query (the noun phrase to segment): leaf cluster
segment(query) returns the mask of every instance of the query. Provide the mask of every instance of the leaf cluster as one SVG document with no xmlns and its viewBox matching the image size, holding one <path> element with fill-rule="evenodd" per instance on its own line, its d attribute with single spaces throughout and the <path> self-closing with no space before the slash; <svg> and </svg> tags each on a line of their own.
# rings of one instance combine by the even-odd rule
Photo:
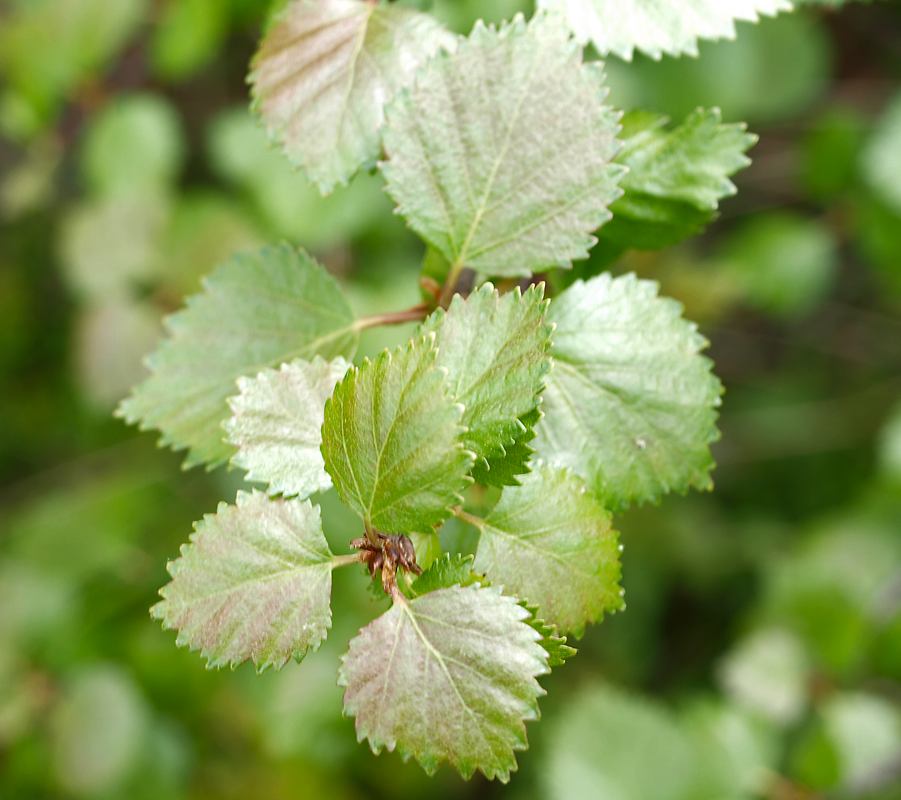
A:
<svg viewBox="0 0 901 800">
<path fill-rule="evenodd" d="M 231 463 L 262 487 L 198 523 L 152 613 L 215 667 L 251 661 L 260 669 L 278 668 L 318 647 L 329 631 L 332 571 L 363 563 L 393 601 L 390 608 L 352 640 L 339 672 L 347 712 L 374 751 L 395 750 L 432 771 L 445 760 L 462 772 L 507 780 L 526 744 L 525 722 L 538 717 L 539 677 L 575 654 L 565 639 L 624 607 L 614 512 L 690 489 L 709 489 L 721 386 L 703 352 L 707 343 L 676 302 L 659 296 L 656 284 L 631 275 L 589 277 L 548 298 L 542 275 L 568 270 L 602 238 L 620 248 L 662 247 L 692 235 L 712 220 L 754 138 L 740 126 L 722 124 L 718 110 L 699 110 L 678 125 L 648 114 L 621 115 L 606 104 L 603 67 L 584 60 L 580 41 L 590 37 L 601 52 L 684 52 L 701 36 L 727 36 L 734 20 L 780 9 L 780 0 L 710 14 L 705 28 L 651 43 L 638 36 L 653 5 L 633 0 L 609 43 L 571 28 L 573 17 L 549 11 L 493 28 L 479 23 L 467 38 L 453 37 L 428 16 L 401 6 L 348 0 L 295 1 L 272 23 L 250 74 L 255 107 L 290 159 L 326 192 L 377 162 L 398 212 L 428 246 L 424 306 L 373 318 L 355 318 L 338 282 L 313 257 L 286 244 L 237 256 L 217 269 L 167 324 L 170 336 L 148 362 L 152 374 L 119 408 L 125 420 L 162 431 L 162 443 L 187 450 L 186 465 Z M 361 521 L 349 554 L 331 553 L 313 497 L 332 488 Z M 371 326 L 412 319 L 422 323 L 406 345 L 354 364 L 358 333 Z M 441 550 L 441 528 L 454 515 L 479 530 L 475 560 Z M 595 0 L 579 16 L 601 31 L 612 10 Z"/>
</svg>

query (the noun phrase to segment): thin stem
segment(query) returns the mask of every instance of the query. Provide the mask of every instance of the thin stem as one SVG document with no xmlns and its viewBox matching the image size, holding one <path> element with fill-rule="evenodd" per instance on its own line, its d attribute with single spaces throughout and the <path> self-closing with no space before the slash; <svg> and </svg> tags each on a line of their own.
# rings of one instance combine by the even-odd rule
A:
<svg viewBox="0 0 901 800">
<path fill-rule="evenodd" d="M 429 306 L 422 304 L 407 310 L 363 317 L 357 320 L 353 325 L 354 330 L 361 331 L 377 327 L 392 325 L 398 325 L 410 322 L 416 322 L 424 320 L 429 315 Z"/>
<path fill-rule="evenodd" d="M 361 563 L 360 552 L 351 554 L 335 556 L 331 562 L 333 570 L 334 569 Z"/>
<path fill-rule="evenodd" d="M 482 528 L 486 525 L 484 519 L 466 512 L 462 507 L 455 507 L 453 512 L 457 518 L 477 528 Z"/>
</svg>

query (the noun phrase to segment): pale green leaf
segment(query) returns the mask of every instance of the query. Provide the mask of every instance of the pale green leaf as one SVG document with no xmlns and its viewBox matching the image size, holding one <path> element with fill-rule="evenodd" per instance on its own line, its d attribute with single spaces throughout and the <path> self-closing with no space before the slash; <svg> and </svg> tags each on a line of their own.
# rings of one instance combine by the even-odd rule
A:
<svg viewBox="0 0 901 800">
<path fill-rule="evenodd" d="M 211 667 L 235 666 L 250 659 L 261 670 L 270 667 L 281 668 L 290 658 L 301 659 L 308 651 L 317 649 L 331 625 L 330 595 L 334 560 L 323 534 L 319 508 L 308 501 L 271 499 L 261 492 L 238 494 L 236 505 L 221 504 L 216 514 L 207 516 L 197 525 L 190 544 L 183 546 L 180 558 L 168 566 L 172 581 L 159 592 L 164 599 L 151 609 L 154 617 L 163 621 L 164 628 L 178 630 L 177 644 L 201 651 Z"/>
<path fill-rule="evenodd" d="M 161 444 L 189 449 L 185 466 L 206 462 L 215 466 L 233 455 L 233 448 L 225 442 L 222 424 L 230 415 L 226 399 L 235 393 L 237 379 L 298 358 L 353 356 L 358 336 L 352 313 L 336 281 L 308 255 L 285 245 L 236 256 L 218 268 L 204 283 L 203 292 L 188 299 L 185 309 L 167 319 L 170 336 L 147 361 L 152 373 L 121 406 L 118 413 L 130 423 L 140 423 L 142 429 L 156 428 L 162 432 Z"/>
<path fill-rule="evenodd" d="M 338 386 L 325 408 L 322 451 L 327 469 L 341 498 L 358 513 L 368 526 L 389 533 L 427 532 L 447 518 L 465 486 L 474 456 L 462 446 L 462 408 L 449 394 L 444 370 L 437 367 L 434 333 L 415 339 L 392 353 L 386 350 L 373 361 L 367 359 L 361 367 L 351 370 Z"/>
<path fill-rule="evenodd" d="M 542 618 L 562 631 L 581 635 L 586 625 L 600 620 L 605 613 L 621 609 L 623 605 L 621 587 L 618 536 L 612 528 L 610 516 L 595 498 L 588 493 L 584 482 L 567 470 L 541 465 L 521 480 L 522 486 L 506 488 L 496 506 L 486 519 L 468 518 L 482 531 L 474 568 L 508 592 L 535 607 Z"/>
<path fill-rule="evenodd" d="M 546 320 L 547 303 L 544 299 L 544 286 L 531 286 L 523 296 L 518 289 L 501 297 L 490 283 L 484 285 L 466 299 L 457 294 L 447 312 L 438 309 L 423 325 L 423 332 L 435 332 L 438 351 L 436 364 L 448 371 L 448 383 L 452 396 L 465 407 L 462 422 L 468 428 L 462 440 L 487 467 L 486 458 L 504 456 L 507 446 L 513 447 L 524 431 L 520 418 L 530 414 L 537 407 L 550 364 L 551 327 Z"/>
<path fill-rule="evenodd" d="M 608 206 L 618 195 L 616 184 L 623 171 L 611 162 L 616 152 L 617 115 L 605 106 L 599 65 L 583 65 L 580 51 L 557 22 L 540 15 L 527 25 L 521 17 L 497 30 L 479 23 L 454 54 L 437 57 L 425 68 L 413 87 L 389 107 L 384 141 L 389 160 L 382 166 L 390 192 L 410 226 L 458 268 L 469 267 L 489 276 L 520 276 L 550 266 L 569 267 L 572 259 L 585 258 L 594 242 L 591 233 L 610 218 Z"/>
<path fill-rule="evenodd" d="M 657 60 L 663 55 L 698 55 L 698 40 L 734 39 L 736 34 L 735 23 L 741 21 L 756 22 L 763 15 L 771 16 L 793 8 L 788 0 L 539 0 L 538 7 L 560 12 L 580 42 L 592 44 L 601 55 L 614 54 L 629 61 L 637 49 Z"/>
<path fill-rule="evenodd" d="M 553 347 L 554 364 L 543 399 L 544 417 L 538 426 L 534 448 L 544 460 L 572 468 L 611 509 L 659 499 L 666 492 L 711 488 L 710 472 L 714 465 L 709 446 L 718 436 L 716 420 L 722 389 L 709 360 L 700 353 L 708 345 L 695 326 L 682 318 L 682 307 L 673 300 L 658 297 L 656 283 L 639 280 L 632 274 L 613 279 L 608 274 L 574 284 L 550 304 L 549 319 L 556 324 Z"/>
<path fill-rule="evenodd" d="M 630 169 L 620 184 L 625 194 L 612 205 L 613 220 L 600 231 L 600 236 L 624 247 L 653 249 L 669 245 L 696 234 L 714 218 L 720 200 L 735 194 L 736 189 L 729 177 L 751 164 L 745 153 L 757 140 L 742 124 L 722 124 L 720 109 L 697 109 L 676 127 L 668 127 L 668 119 L 661 115 L 636 112 L 624 117 L 622 138 L 624 145 L 616 160 Z"/>
<path fill-rule="evenodd" d="M 368 739 L 374 752 L 397 750 L 405 759 L 413 757 L 431 774 L 446 760 L 467 779 L 478 769 L 487 777 L 506 781 L 516 768 L 515 751 L 527 748 L 525 721 L 538 718 L 537 699 L 544 693 L 535 679 L 548 671 L 548 654 L 538 643 L 539 635 L 527 622 L 529 614 L 517 602 L 493 589 L 471 586 L 438 590 L 409 601 L 400 598 L 390 610 L 365 628 L 352 642 L 340 669 L 339 682 L 345 689 L 345 712 L 354 718 L 359 739 Z"/>
<path fill-rule="evenodd" d="M 272 136 L 280 141 L 290 159 L 305 170 L 324 194 L 348 180 L 362 165 L 374 162 L 378 154 L 385 104 L 412 81 L 419 67 L 443 46 L 452 46 L 455 38 L 431 17 L 408 8 L 359 0 L 294 0 L 268 32 L 255 59 L 251 77 L 255 104 Z"/>
<path fill-rule="evenodd" d="M 239 394 L 228 401 L 234 416 L 224 424 L 229 442 L 239 449 L 232 462 L 247 471 L 247 479 L 268 484 L 270 493 L 304 498 L 332 487 L 331 480 L 326 472 L 320 449 L 325 404 L 338 382 L 346 373 L 351 365 L 341 357 L 328 362 L 317 356 L 312 362 L 301 360 L 282 365 L 279 370 L 268 370 L 253 378 L 241 378 L 238 382 Z"/>
</svg>

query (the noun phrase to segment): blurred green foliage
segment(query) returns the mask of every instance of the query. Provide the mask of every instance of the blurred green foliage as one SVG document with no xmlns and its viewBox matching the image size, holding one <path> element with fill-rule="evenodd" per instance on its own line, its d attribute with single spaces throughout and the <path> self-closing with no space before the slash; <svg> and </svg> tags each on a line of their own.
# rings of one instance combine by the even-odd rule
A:
<svg viewBox="0 0 901 800">
<path fill-rule="evenodd" d="M 166 567 L 197 517 L 240 485 L 230 472 L 178 474 L 176 458 L 109 418 L 112 407 L 136 379 L 168 313 L 230 252 L 282 237 L 310 248 L 345 282 L 360 314 L 415 304 L 422 251 L 394 214 L 376 179 L 366 174 L 325 200 L 275 152 L 247 110 L 244 71 L 266 18 L 265 2 L 199 0 L 7 0 L 0 8 L 0 419 L 0 798 L 448 798 L 473 797 L 710 800 L 901 797 L 901 91 L 901 8 L 889 2 L 802 13 L 740 28 L 738 42 L 702 45 L 700 59 L 608 63 L 612 103 L 682 117 L 698 105 L 721 105 L 726 121 L 748 120 L 761 139 L 738 190 L 706 237 L 670 250 L 626 254 L 612 268 L 657 279 L 701 321 L 727 388 L 717 492 L 632 512 L 622 520 L 628 611 L 592 630 L 579 645 L 583 655 L 547 679 L 553 689 L 518 777 L 507 787 L 462 782 L 447 770 L 431 781 L 392 755 L 375 759 L 355 741 L 335 684 L 335 663 L 353 632 L 382 608 L 353 576 L 336 575 L 335 630 L 322 651 L 278 674 L 209 673 L 146 616 Z M 529 2 L 419 1 L 462 32 L 480 15 L 506 19 Z M 328 537 L 341 545 L 354 533 L 354 521 L 327 495 Z M 362 350 L 368 355 L 409 336 L 409 329 L 367 333 Z M 589 274 L 610 260 L 601 251 L 578 269 Z"/>
</svg>

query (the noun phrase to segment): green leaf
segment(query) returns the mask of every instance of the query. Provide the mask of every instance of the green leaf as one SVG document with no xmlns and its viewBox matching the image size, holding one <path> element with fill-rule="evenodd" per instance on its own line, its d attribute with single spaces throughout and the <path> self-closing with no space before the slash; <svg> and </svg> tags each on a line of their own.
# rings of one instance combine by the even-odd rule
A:
<svg viewBox="0 0 901 800">
<path fill-rule="evenodd" d="M 522 486 L 505 489 L 498 504 L 486 519 L 468 518 L 482 531 L 474 568 L 508 592 L 535 607 L 542 618 L 563 631 L 581 635 L 586 625 L 600 620 L 605 612 L 620 610 L 623 605 L 621 589 L 618 536 L 612 528 L 610 515 L 587 491 L 584 481 L 566 470 L 543 465 L 522 479 Z"/>
<path fill-rule="evenodd" d="M 385 350 L 378 357 L 349 372 L 326 405 L 322 449 L 326 467 L 342 499 L 362 517 L 367 526 L 389 533 L 426 533 L 448 517 L 466 485 L 474 457 L 461 444 L 463 408 L 450 397 L 443 371 L 436 366 L 435 334 L 417 338 L 393 353 Z"/>
<path fill-rule="evenodd" d="M 435 332 L 438 351 L 436 365 L 447 370 L 451 394 L 465 409 L 462 420 L 467 429 L 463 439 L 466 446 L 487 466 L 486 458 L 504 456 L 506 446 L 514 446 L 523 433 L 523 423 L 519 420 L 534 411 L 538 404 L 550 366 L 550 344 L 552 329 L 546 320 L 548 302 L 544 300 L 544 286 L 531 286 L 523 296 L 518 289 L 502 296 L 490 283 L 482 286 L 467 299 L 456 294 L 447 312 L 439 309 L 423 325 L 423 332 Z"/>
<path fill-rule="evenodd" d="M 289 5 L 267 34 L 254 61 L 251 77 L 255 104 L 272 136 L 280 141 L 291 161 L 303 168 L 324 194 L 344 183 L 363 165 L 374 161 L 378 155 L 385 104 L 412 81 L 419 68 L 442 46 L 452 46 L 455 38 L 429 16 L 401 6 L 351 0 L 297 0 Z"/>
<path fill-rule="evenodd" d="M 331 625 L 330 595 L 334 560 L 323 534 L 319 508 L 308 501 L 271 499 L 257 491 L 253 494 L 239 493 L 234 507 L 222 503 L 215 515 L 208 515 L 198 524 L 189 544 L 183 547 L 179 559 L 168 566 L 172 581 L 159 592 L 163 598 L 150 613 L 167 628 L 178 630 L 177 644 L 201 651 L 211 667 L 233 666 L 250 659 L 261 671 L 269 667 L 280 668 L 291 658 L 299 660 L 309 651 L 317 649 Z"/>
<path fill-rule="evenodd" d="M 479 576 L 473 572 L 473 556 L 456 553 L 447 553 L 438 559 L 415 580 L 409 590 L 408 595 L 415 598 L 438 590 L 459 586 L 466 587 L 479 582 Z"/>
<path fill-rule="evenodd" d="M 534 445 L 538 455 L 549 462 L 567 466 L 587 480 L 590 489 L 613 511 L 641 502 L 656 501 L 666 492 L 711 488 L 710 470 L 715 466 L 708 446 L 718 437 L 715 421 L 723 387 L 712 372 L 712 363 L 700 353 L 708 345 L 694 324 L 682 319 L 682 306 L 673 300 L 657 297 L 657 283 L 639 280 L 632 274 L 613 279 L 608 274 L 574 284 L 550 304 L 549 319 L 556 324 L 553 346 L 554 364 L 543 399 L 543 416 Z"/>
<path fill-rule="evenodd" d="M 559 634 L 556 627 L 539 618 L 535 609 L 525 605 L 531 616 L 527 623 L 540 634 L 541 638 L 539 643 L 548 652 L 548 666 L 552 668 L 561 666 L 570 658 L 577 654 L 577 650 L 567 644 L 567 638 Z"/>
<path fill-rule="evenodd" d="M 667 127 L 668 119 L 662 115 L 636 112 L 624 118 L 622 139 L 625 145 L 616 160 L 630 169 L 620 184 L 625 194 L 612 205 L 613 220 L 601 230 L 600 236 L 624 247 L 655 249 L 670 245 L 696 234 L 714 218 L 720 200 L 735 194 L 736 188 L 728 178 L 751 163 L 745 152 L 756 143 L 757 137 L 747 132 L 745 124 L 722 124 L 720 109 L 697 109 L 676 127 Z"/>
<path fill-rule="evenodd" d="M 771 16 L 781 11 L 792 10 L 789 0 L 676 0 L 664 3 L 659 0 L 539 0 L 538 7 L 561 12 L 575 35 L 584 44 L 590 42 L 602 56 L 611 53 L 630 61 L 636 49 L 658 60 L 664 54 L 675 56 L 686 54 L 698 56 L 698 40 L 735 39 L 735 23 L 739 21 L 757 22 L 761 15 Z"/>
<path fill-rule="evenodd" d="M 161 444 L 189 449 L 185 466 L 206 462 L 214 466 L 231 457 L 234 449 L 225 443 L 222 424 L 230 415 L 226 398 L 234 394 L 237 379 L 298 358 L 352 356 L 358 339 L 352 313 L 336 281 L 308 255 L 285 245 L 236 256 L 218 268 L 204 283 L 204 291 L 188 299 L 185 309 L 167 319 L 170 336 L 147 361 L 152 373 L 120 407 L 118 414 L 131 423 L 140 423 L 143 430 L 157 428 L 163 433 Z"/>
<path fill-rule="evenodd" d="M 539 634 L 527 624 L 528 611 L 495 589 L 471 586 L 438 590 L 409 601 L 400 598 L 390 610 L 365 628 L 351 643 L 340 670 L 339 684 L 345 687 L 345 712 L 354 718 L 359 739 L 368 739 L 374 752 L 397 750 L 404 759 L 415 758 L 430 775 L 442 761 L 447 761 L 467 779 L 478 769 L 488 778 L 506 781 L 516 768 L 515 751 L 527 748 L 525 721 L 538 718 L 538 697 L 544 694 L 535 677 L 548 672 L 548 654 L 538 643 Z"/>
<path fill-rule="evenodd" d="M 239 395 L 228 400 L 234 416 L 224 424 L 229 442 L 239 449 L 232 462 L 247 471 L 247 479 L 268 484 L 270 493 L 305 498 L 315 493 L 331 488 L 331 480 L 326 472 L 320 449 L 325 404 L 337 383 L 348 371 L 350 364 L 341 357 L 328 362 L 317 356 L 312 362 L 298 361 L 282 365 L 279 370 L 268 370 L 253 378 L 242 378 L 238 380 Z"/>
<path fill-rule="evenodd" d="M 505 486 L 516 486 L 520 484 L 520 476 L 530 471 L 530 462 L 534 452 L 531 443 L 536 437 L 535 428 L 543 415 L 538 407 L 519 420 L 520 427 L 519 432 L 515 434 L 513 444 L 505 446 L 503 455 L 490 457 L 485 461 L 477 461 L 472 472 L 473 479 L 479 484 L 501 488 Z"/>
<path fill-rule="evenodd" d="M 591 233 L 611 217 L 607 207 L 616 197 L 621 168 L 610 163 L 616 152 L 617 116 L 604 105 L 599 65 L 582 65 L 581 52 L 558 23 L 541 15 L 527 25 L 520 16 L 498 30 L 479 23 L 454 54 L 436 57 L 424 70 L 413 87 L 390 106 L 384 142 L 389 159 L 382 166 L 390 193 L 413 229 L 451 261 L 454 271 L 466 266 L 490 276 L 521 276 L 550 266 L 569 267 L 572 259 L 585 258 L 594 242 Z"/>
</svg>

